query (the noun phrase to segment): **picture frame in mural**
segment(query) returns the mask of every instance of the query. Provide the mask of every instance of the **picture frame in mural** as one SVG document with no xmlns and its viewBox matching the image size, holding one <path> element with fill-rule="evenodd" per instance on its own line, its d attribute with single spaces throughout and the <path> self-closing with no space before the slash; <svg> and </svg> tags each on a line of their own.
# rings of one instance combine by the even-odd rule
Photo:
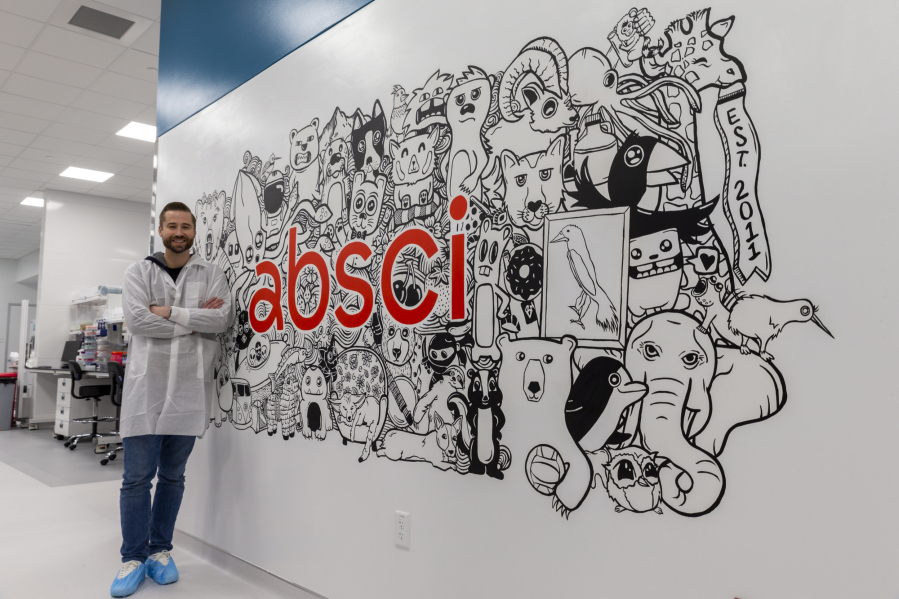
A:
<svg viewBox="0 0 899 599">
<path fill-rule="evenodd" d="M 629 207 L 618 207 L 562 212 L 547 215 L 543 240 L 544 254 L 543 283 L 544 295 L 542 304 L 541 337 L 558 338 L 568 335 L 578 338 L 580 347 L 623 349 L 625 342 L 625 327 L 623 321 L 627 313 L 629 222 Z"/>
</svg>

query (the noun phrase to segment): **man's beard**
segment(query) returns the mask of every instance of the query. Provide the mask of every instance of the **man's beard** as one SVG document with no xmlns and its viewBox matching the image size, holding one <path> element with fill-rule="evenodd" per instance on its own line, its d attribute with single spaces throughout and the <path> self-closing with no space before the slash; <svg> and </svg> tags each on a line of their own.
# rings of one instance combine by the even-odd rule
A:
<svg viewBox="0 0 899 599">
<path fill-rule="evenodd" d="M 175 248 L 174 245 L 175 236 L 168 238 L 163 238 L 163 243 L 166 249 L 176 254 L 180 254 L 188 251 L 192 248 L 194 239 L 192 238 L 185 238 L 185 243 L 184 248 L 180 250 Z"/>
</svg>

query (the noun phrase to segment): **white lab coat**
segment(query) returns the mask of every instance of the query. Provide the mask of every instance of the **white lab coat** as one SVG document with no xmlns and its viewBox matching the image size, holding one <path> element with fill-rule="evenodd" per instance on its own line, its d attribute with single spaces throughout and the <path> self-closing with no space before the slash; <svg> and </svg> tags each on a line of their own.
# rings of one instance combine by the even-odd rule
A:
<svg viewBox="0 0 899 599">
<path fill-rule="evenodd" d="M 219 267 L 193 255 L 181 271 L 176 281 L 160 266 L 148 260 L 133 263 L 126 271 L 123 292 L 124 320 L 132 336 L 129 348 L 121 411 L 120 432 L 122 437 L 150 434 L 203 436 L 208 426 L 214 394 L 213 364 L 220 347 L 215 334 L 225 332 L 231 324 L 234 313 L 233 302 L 225 274 Z M 171 318 L 167 319 L 154 315 L 149 309 L 150 305 L 173 306 Z M 211 297 L 221 298 L 225 303 L 218 309 L 198 309 Z"/>
</svg>

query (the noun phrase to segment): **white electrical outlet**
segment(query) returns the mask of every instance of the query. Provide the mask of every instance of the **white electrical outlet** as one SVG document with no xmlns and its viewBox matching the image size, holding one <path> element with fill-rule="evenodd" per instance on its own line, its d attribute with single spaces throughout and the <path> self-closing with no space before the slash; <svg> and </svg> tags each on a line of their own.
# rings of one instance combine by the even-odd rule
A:
<svg viewBox="0 0 899 599">
<path fill-rule="evenodd" d="M 395 514 L 395 544 L 399 547 L 410 549 L 410 514 L 406 512 L 396 511 Z"/>
</svg>

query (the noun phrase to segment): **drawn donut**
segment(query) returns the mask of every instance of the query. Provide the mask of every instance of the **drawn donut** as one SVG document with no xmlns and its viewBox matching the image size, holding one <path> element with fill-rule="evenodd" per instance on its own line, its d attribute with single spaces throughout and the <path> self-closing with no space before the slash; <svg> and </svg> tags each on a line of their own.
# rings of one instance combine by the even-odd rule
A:
<svg viewBox="0 0 899 599">
<path fill-rule="evenodd" d="M 515 248 L 511 253 L 508 266 L 505 275 L 509 290 L 512 296 L 521 301 L 529 301 L 541 294 L 543 277 L 543 258 L 541 248 L 533 244 L 525 244 Z"/>
</svg>

